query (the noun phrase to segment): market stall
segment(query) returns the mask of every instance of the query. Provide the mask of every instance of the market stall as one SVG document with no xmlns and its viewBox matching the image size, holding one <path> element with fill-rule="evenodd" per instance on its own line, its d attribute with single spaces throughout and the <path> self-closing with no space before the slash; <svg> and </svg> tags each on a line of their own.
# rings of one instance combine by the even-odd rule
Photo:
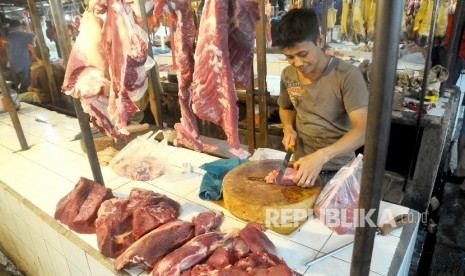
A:
<svg viewBox="0 0 465 276">
<path fill-rule="evenodd" d="M 1 219 L 8 222 L 0 230 L 6 238 L 2 244 L 28 272 L 43 275 L 112 275 L 116 274 L 145 275 L 141 268 L 128 268 L 127 263 L 139 264 L 148 271 L 164 271 L 164 262 L 177 267 L 175 252 L 191 250 L 203 236 L 198 236 L 178 249 L 185 241 L 178 241 L 149 264 L 136 256 L 120 261 L 155 231 L 163 231 L 170 222 L 165 221 L 133 240 L 136 221 L 131 228 L 113 234 L 118 249 L 105 247 L 102 235 L 105 213 L 136 192 L 148 191 L 174 201 L 175 224 L 195 224 L 196 217 L 208 210 L 223 214 L 225 220 L 209 234 L 225 242 L 214 246 L 200 242 L 207 252 L 203 258 L 181 269 L 213 269 L 206 259 L 219 248 L 228 249 L 226 241 L 239 236 L 252 248 L 229 265 L 236 265 L 255 256 L 274 256 L 264 269 L 269 272 L 275 269 L 302 275 L 324 274 L 403 275 L 408 273 L 421 215 L 415 209 L 422 211 L 429 198 L 432 187 L 430 183 L 421 199 L 415 198 L 406 207 L 383 201 L 381 196 L 390 120 L 411 125 L 420 122 L 405 110 L 392 110 L 392 95 L 383 91 L 394 91 L 398 39 L 396 31 L 400 21 L 402 0 L 378 4 L 378 23 L 389 35 L 375 37 L 382 47 L 374 48 L 371 110 L 365 149 L 365 161 L 361 184 L 360 206 L 375 211 L 376 224 L 368 227 L 360 227 L 346 235 L 328 226 L 328 222 L 320 218 L 305 216 L 283 232 L 281 227 L 253 228 L 265 243 L 274 245 L 275 251 L 266 247 L 257 251 L 247 242 L 246 233 L 252 226 L 248 221 L 266 224 L 262 216 L 247 211 L 271 206 L 281 210 L 304 210 L 312 208 L 320 191 L 318 186 L 303 191 L 298 187 L 274 186 L 268 189 L 263 179 L 266 171 L 278 166 L 285 153 L 269 149 L 271 138 L 267 116 L 277 97 L 267 87 L 272 79 L 267 77 L 265 39 L 265 5 L 264 1 L 252 2 L 253 9 L 240 12 L 257 12 L 259 19 L 250 24 L 256 33 L 256 79 L 253 73 L 253 53 L 243 67 L 237 70 L 227 61 L 219 67 L 246 73 L 239 81 L 243 86 L 242 92 L 236 94 L 237 84 L 225 73 L 219 74 L 224 86 L 235 93 L 219 96 L 220 106 L 203 100 L 218 96 L 211 94 L 194 94 L 194 108 L 190 106 L 190 83 L 194 83 L 193 90 L 205 83 L 196 83 L 220 71 L 217 67 L 201 67 L 210 64 L 201 53 L 185 52 L 194 40 L 184 19 L 193 15 L 178 5 L 168 10 L 177 25 L 173 47 L 178 59 L 178 84 L 159 83 L 157 68 L 149 72 L 148 60 L 143 33 L 133 21 L 133 7 L 115 0 L 124 12 L 118 14 L 101 3 L 96 3 L 83 16 L 83 28 L 91 26 L 113 40 L 90 36 L 91 31 L 77 38 L 72 53 L 64 25 L 61 2 L 50 1 L 63 56 L 69 72 L 62 90 L 74 97 L 77 120 L 40 107 L 24 104 L 19 113 L 27 138 L 35 147 L 19 153 L 10 135 L 1 138 L 0 183 Z M 145 163 L 123 176 L 115 172 L 114 167 L 99 165 L 89 121 L 102 132 L 113 138 L 128 137 L 127 122 L 118 118 L 131 115 L 134 111 L 132 101 L 148 82 L 150 89 L 158 126 L 163 125 L 161 95 L 177 94 L 179 103 L 174 121 L 176 137 L 169 137 L 171 132 L 165 131 L 162 142 L 171 144 L 152 156 L 166 155 L 153 162 L 163 162 L 163 170 L 157 172 L 154 178 L 146 178 L 153 168 Z M 454 90 L 449 90 L 450 98 L 443 97 L 436 115 L 432 111 L 422 123 L 424 130 L 417 167 L 410 188 L 416 193 L 424 179 L 435 177 L 451 116 L 451 111 L 457 104 Z M 227 173 L 223 183 L 224 201 L 200 199 L 207 171 L 204 165 L 230 157 L 237 156 L 246 161 L 247 151 L 253 155 L 245 165 Z M 92 189 L 106 191 L 96 197 L 78 198 L 79 205 L 64 209 L 65 218 L 59 214 L 64 202 L 81 194 L 76 192 L 84 181 L 81 177 L 96 180 Z M 224 128 L 226 142 L 203 136 L 194 114 Z M 225 121 L 238 112 L 229 108 L 237 99 L 245 101 L 246 115 L 244 136 L 240 138 L 237 121 Z M 197 50 L 210 43 L 223 48 L 222 40 L 206 31 L 207 27 L 200 25 Z M 92 207 L 95 212 L 78 223 L 65 216 Z M 394 231 L 383 232 L 384 226 L 390 224 L 400 214 L 409 219 L 405 225 L 394 225 Z M 89 97 L 82 95 L 90 82 L 85 73 L 93 69 L 92 89 L 98 92 Z M 11 133 L 13 128 L 8 117 L 4 113 L 0 118 L 2 132 Z M 8 174 L 12 169 L 19 166 L 27 168 L 27 173 L 21 176 Z M 429 148 L 430 140 L 440 140 L 440 147 L 434 147 L 437 155 Z M 135 50 L 127 47 L 127 41 L 137 41 L 142 46 Z M 249 42 L 251 32 L 243 32 L 240 42 Z M 79 132 L 84 138 L 85 152 L 76 137 Z M 251 192 L 265 189 L 260 197 L 254 198 Z M 202 70 L 182 71 L 194 64 Z M 241 185 L 251 185 L 253 190 L 241 190 Z M 41 175 L 43 184 L 37 185 L 36 175 Z M 215 111 L 224 119 L 211 118 Z M 110 60 L 101 58 L 107 54 L 103 50 L 109 51 Z M 97 212 L 102 204 L 110 209 Z M 106 98 L 107 90 L 117 95 Z M 103 113 L 107 105 L 112 114 Z M 143 19 L 144 27 L 148 29 L 147 19 Z M 279 138 L 274 138 L 278 149 Z M 54 157 L 43 158 L 44 154 Z"/>
</svg>

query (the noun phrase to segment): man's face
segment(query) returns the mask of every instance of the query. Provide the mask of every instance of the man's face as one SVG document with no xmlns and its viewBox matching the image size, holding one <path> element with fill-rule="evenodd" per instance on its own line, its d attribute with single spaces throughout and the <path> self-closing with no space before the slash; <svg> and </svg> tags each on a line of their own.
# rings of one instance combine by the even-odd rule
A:
<svg viewBox="0 0 465 276">
<path fill-rule="evenodd" d="M 291 47 L 285 48 L 283 49 L 283 53 L 286 57 L 288 62 L 302 73 L 306 74 L 314 72 L 314 71 L 321 59 L 321 55 L 325 54 L 321 51 L 321 47 L 318 41 L 316 46 L 315 43 L 311 41 L 303 41 L 305 42 L 298 43 Z"/>
</svg>

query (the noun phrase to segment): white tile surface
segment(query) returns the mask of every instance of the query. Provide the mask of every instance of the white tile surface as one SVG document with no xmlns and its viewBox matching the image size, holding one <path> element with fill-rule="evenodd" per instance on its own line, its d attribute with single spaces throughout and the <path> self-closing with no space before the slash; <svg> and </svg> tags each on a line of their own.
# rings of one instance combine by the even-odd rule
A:
<svg viewBox="0 0 465 276">
<path fill-rule="evenodd" d="M 71 276 L 70 270 L 66 258 L 58 251 L 52 246 L 51 245 L 50 247 L 48 243 L 46 243 L 49 254 L 51 258 L 54 269 L 56 275 L 65 276 Z"/>
<path fill-rule="evenodd" d="M 90 275 L 90 271 L 87 260 L 85 252 L 65 236 L 60 236 L 60 238 L 63 250 L 63 253 L 66 259 L 67 259 L 71 270 L 71 265 L 73 265 L 81 271 L 85 273 L 85 275 Z"/>
<path fill-rule="evenodd" d="M 92 256 L 88 255 L 87 254 L 87 258 L 89 265 L 91 273 L 91 275 L 96 276 L 113 276 L 114 274 L 114 273 L 105 267 L 93 258 Z"/>
</svg>

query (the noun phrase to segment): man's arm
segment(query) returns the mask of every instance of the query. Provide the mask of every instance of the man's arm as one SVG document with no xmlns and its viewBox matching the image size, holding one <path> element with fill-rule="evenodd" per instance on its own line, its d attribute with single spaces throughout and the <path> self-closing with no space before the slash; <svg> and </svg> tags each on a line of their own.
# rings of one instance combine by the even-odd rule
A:
<svg viewBox="0 0 465 276">
<path fill-rule="evenodd" d="M 299 159 L 293 166 L 298 169 L 293 181 L 299 186 L 304 187 L 312 186 L 318 177 L 324 164 L 333 158 L 348 153 L 353 152 L 364 144 L 367 120 L 367 108 L 363 107 L 352 111 L 348 113 L 349 118 L 353 127 L 353 128 L 349 131 L 337 141 L 329 146 L 321 149 L 313 153 Z"/>
<path fill-rule="evenodd" d="M 297 134 L 294 128 L 294 126 L 296 114 L 295 110 L 291 109 L 285 109 L 280 107 L 279 109 L 279 113 L 280 119 L 283 125 L 283 138 L 282 142 L 285 148 L 287 149 L 290 145 L 295 146 L 297 137 Z"/>
</svg>

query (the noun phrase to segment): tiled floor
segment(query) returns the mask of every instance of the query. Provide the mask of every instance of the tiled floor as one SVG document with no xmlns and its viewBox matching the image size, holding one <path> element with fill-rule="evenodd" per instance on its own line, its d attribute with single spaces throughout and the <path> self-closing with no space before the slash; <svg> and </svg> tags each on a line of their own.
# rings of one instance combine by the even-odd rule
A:
<svg viewBox="0 0 465 276">
<path fill-rule="evenodd" d="M 79 132 L 79 127 L 76 119 L 34 106 L 22 103 L 19 116 L 30 149 L 22 152 L 8 113 L 0 114 L 0 179 L 13 189 L 52 217 L 58 200 L 71 191 L 80 176 L 93 178 L 86 155 L 81 149 L 79 141 L 72 141 Z M 109 167 L 102 167 L 102 172 L 106 186 L 112 189 L 116 196 L 127 196 L 133 187 L 149 189 L 169 196 L 181 203 L 181 219 L 189 220 L 196 214 L 209 208 L 222 210 L 225 214 L 222 230 L 234 227 L 241 228 L 246 224 L 226 210 L 211 202 L 202 200 L 198 196 L 202 175 L 199 166 L 204 163 L 214 161 L 216 157 L 180 148 L 170 147 L 167 156 L 167 170 L 163 176 L 148 182 L 135 181 L 118 176 Z M 285 260 L 292 269 L 304 275 L 349 275 L 352 250 L 348 249 L 314 265 L 308 269 L 304 264 L 317 256 L 333 250 L 353 240 L 354 235 L 338 235 L 325 226 L 317 219 L 309 221 L 290 235 L 283 235 L 267 230 L 268 237 L 276 244 L 276 254 Z M 45 227 L 41 230 L 53 246 L 47 250 L 53 259 L 59 259 L 72 254 L 74 259 L 68 269 L 59 266 L 64 262 L 56 262 L 56 271 L 68 271 L 64 275 L 104 275 L 105 267 L 89 264 L 96 261 L 78 253 L 66 238 L 52 233 L 53 229 Z M 402 229 L 398 229 L 387 236 L 377 236 L 375 242 L 370 275 L 387 275 Z M 408 212 L 407 208 L 382 202 L 381 206 L 382 210 L 390 210 L 395 215 Z M 95 235 L 76 235 L 95 249 L 97 247 Z M 190 163 L 194 168 L 194 172 L 182 174 L 183 163 Z M 135 269 L 128 271 L 132 275 L 146 275 L 140 270 Z M 26 216 L 28 212 L 20 212 L 20 206 L 10 206 Z M 44 244 L 36 244 L 35 248 L 43 248 Z M 380 218 L 380 222 L 386 219 L 385 215 Z M 18 232 L 22 225 L 16 225 Z"/>
</svg>

